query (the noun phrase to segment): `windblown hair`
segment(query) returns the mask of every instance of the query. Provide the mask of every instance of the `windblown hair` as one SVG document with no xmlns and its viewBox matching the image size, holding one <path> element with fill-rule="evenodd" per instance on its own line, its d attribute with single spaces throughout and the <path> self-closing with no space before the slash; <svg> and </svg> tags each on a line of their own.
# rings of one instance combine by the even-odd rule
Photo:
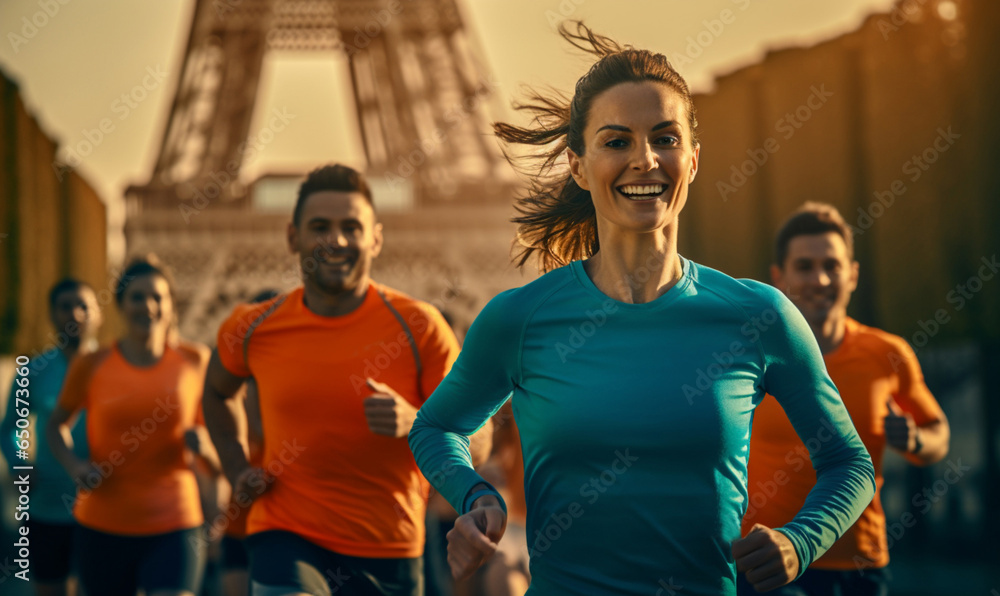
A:
<svg viewBox="0 0 1000 596">
<path fill-rule="evenodd" d="M 665 84 L 681 96 L 687 108 L 692 147 L 698 144 L 695 110 L 687 83 L 671 65 L 664 55 L 621 45 L 612 39 L 595 33 L 579 20 L 560 24 L 559 33 L 574 47 L 597 57 L 597 62 L 577 81 L 572 99 L 557 91 L 542 92 L 529 90 L 527 101 L 513 106 L 532 115 L 532 121 L 526 128 L 500 122 L 493 125 L 495 135 L 507 144 L 505 155 L 516 170 L 529 176 L 531 182 L 526 195 L 517 199 L 515 207 L 519 215 L 511 220 L 519 225 L 515 245 L 521 250 L 513 257 L 517 266 L 521 267 L 534 256 L 541 273 L 595 254 L 599 249 L 595 210 L 590 193 L 576 184 L 562 160 L 568 148 L 581 157 L 585 152 L 584 132 L 592 103 L 600 93 L 621 83 L 651 81 Z M 525 156 L 515 156 L 509 145 L 527 145 L 541 147 L 541 151 Z"/>
<path fill-rule="evenodd" d="M 774 251 L 774 263 L 779 267 L 784 267 L 790 241 L 795 237 L 803 235 L 814 235 L 832 232 L 841 236 L 846 246 L 848 259 L 854 260 L 853 231 L 836 208 L 829 204 L 817 202 L 806 202 L 800 207 L 783 223 L 776 236 Z"/>
</svg>

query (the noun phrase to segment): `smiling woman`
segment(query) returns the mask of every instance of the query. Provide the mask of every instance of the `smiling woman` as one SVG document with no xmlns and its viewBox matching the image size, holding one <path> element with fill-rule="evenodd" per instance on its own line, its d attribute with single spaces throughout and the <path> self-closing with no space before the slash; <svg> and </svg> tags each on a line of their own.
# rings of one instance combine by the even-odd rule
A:
<svg viewBox="0 0 1000 596">
<path fill-rule="evenodd" d="M 154 257 L 133 261 L 122 273 L 114 293 L 127 330 L 113 346 L 76 358 L 70 365 L 60 397 L 45 432 L 53 454 L 77 485 L 77 501 L 72 513 L 81 526 L 78 534 L 80 582 L 88 594 L 134 595 L 140 586 L 150 596 L 189 596 L 198 592 L 205 561 L 205 550 L 200 532 L 203 517 L 195 475 L 184 437 L 195 428 L 208 354 L 206 347 L 176 340 L 171 275 Z M 63 431 L 78 411 L 87 411 L 87 432 L 90 448 L 89 460 L 81 459 L 68 448 Z"/>
<path fill-rule="evenodd" d="M 577 83 L 572 100 L 535 93 L 522 108 L 535 117 L 530 128 L 497 123 L 494 131 L 505 142 L 545 148 L 529 162 L 532 187 L 518 203 L 520 266 L 535 256 L 545 276 L 494 298 L 475 319 L 455 366 L 419 412 L 409 440 L 420 467 L 461 514 L 449 538 L 449 561 L 455 576 L 467 576 L 495 551 L 508 519 L 498 492 L 470 467 L 466 439 L 510 397 L 522 444 L 532 596 L 571 594 L 607 595 L 663 593 L 665 577 L 691 595 L 735 595 L 738 570 L 761 592 L 789 583 L 851 525 L 875 493 L 871 462 L 828 375 L 808 325 L 791 302 L 771 286 L 730 277 L 681 257 L 677 251 L 678 220 L 697 172 L 700 152 L 694 108 L 688 87 L 662 54 L 621 46 L 579 24 L 560 28 L 565 39 L 599 59 Z M 748 502 L 746 479 L 750 430 L 754 411 L 766 392 L 777 397 L 801 437 L 827 431 L 831 440 L 811 458 L 819 478 L 808 503 L 791 522 L 777 529 L 758 525 L 742 539 L 739 526 Z M 445 479 L 433 471 L 452 470 Z"/>
</svg>

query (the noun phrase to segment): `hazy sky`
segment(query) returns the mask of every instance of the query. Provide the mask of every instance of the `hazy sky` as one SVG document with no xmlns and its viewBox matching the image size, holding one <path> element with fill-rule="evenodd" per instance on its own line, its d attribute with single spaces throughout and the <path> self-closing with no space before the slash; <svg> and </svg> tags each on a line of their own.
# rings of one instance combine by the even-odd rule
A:
<svg viewBox="0 0 1000 596">
<path fill-rule="evenodd" d="M 161 139 L 189 30 L 193 0 L 0 0 L 0 68 L 17 80 L 28 106 L 49 134 L 61 142 L 63 152 L 74 147 L 86 148 L 86 136 L 96 139 L 100 123 L 107 118 L 111 124 L 78 168 L 114 208 L 126 184 L 146 182 Z M 501 105 L 508 106 L 522 84 L 549 85 L 568 90 L 590 63 L 570 51 L 555 32 L 553 23 L 564 17 L 580 18 L 599 31 L 627 43 L 682 58 L 679 69 L 697 91 L 710 88 L 713 76 L 759 59 L 767 49 L 812 43 L 855 29 L 868 13 L 891 9 L 892 0 L 841 0 L 834 2 L 791 0 L 464 0 L 465 13 L 499 85 Z M 257 135 L 275 109 L 294 116 L 243 172 L 247 180 L 263 171 L 298 170 L 336 159 L 358 164 L 362 156 L 356 126 L 348 115 L 349 90 L 342 79 L 343 61 L 321 54 L 277 55 L 265 65 L 252 135 Z"/>
</svg>

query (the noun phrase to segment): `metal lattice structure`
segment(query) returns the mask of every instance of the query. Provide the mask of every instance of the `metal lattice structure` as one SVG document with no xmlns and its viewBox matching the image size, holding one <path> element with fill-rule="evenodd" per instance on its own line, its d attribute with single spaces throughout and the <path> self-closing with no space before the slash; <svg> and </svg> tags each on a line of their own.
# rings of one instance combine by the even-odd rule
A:
<svg viewBox="0 0 1000 596">
<path fill-rule="evenodd" d="M 416 165 L 410 178 L 418 204 L 472 194 L 482 197 L 483 181 L 509 178 L 502 158 L 488 134 L 493 90 L 455 0 L 197 0 L 180 79 L 150 183 L 129 189 L 130 199 L 145 206 L 185 198 L 182 185 L 204 186 L 213 172 L 232 171 L 242 158 L 241 145 L 247 140 L 264 58 L 268 52 L 286 50 L 346 53 L 348 59 L 351 87 L 370 174 L 400 175 L 399 164 Z M 221 203 L 241 198 L 243 190 L 235 186 L 223 189 Z M 449 142 L 439 142 L 445 131 Z"/>
<path fill-rule="evenodd" d="M 459 0 L 196 0 L 180 77 L 149 182 L 126 189 L 126 236 L 129 254 L 156 253 L 176 270 L 183 335 L 209 341 L 220 317 L 237 301 L 264 287 L 287 288 L 296 282 L 297 265 L 290 257 L 282 239 L 289 214 L 259 213 L 252 208 L 251 191 L 241 183 L 239 174 L 250 129 L 264 62 L 268 53 L 292 50 L 346 54 L 350 87 L 368 166 L 367 175 L 404 185 L 416 211 L 497 206 L 491 199 L 510 197 L 512 174 L 489 132 L 496 100 L 476 44 L 465 25 Z M 420 217 L 433 226 L 439 218 Z M 317 164 L 303 164 L 303 173 Z"/>
</svg>

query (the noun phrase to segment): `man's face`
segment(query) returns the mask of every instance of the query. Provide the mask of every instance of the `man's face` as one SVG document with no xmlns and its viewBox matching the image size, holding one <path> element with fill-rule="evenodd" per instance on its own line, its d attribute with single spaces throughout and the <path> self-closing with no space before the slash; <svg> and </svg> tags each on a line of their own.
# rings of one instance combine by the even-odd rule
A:
<svg viewBox="0 0 1000 596">
<path fill-rule="evenodd" d="M 828 233 L 796 236 L 790 240 L 785 261 L 781 267 L 772 266 L 771 271 L 773 284 L 785 293 L 799 309 L 811 325 L 821 325 L 835 316 L 845 316 L 852 292 L 856 289 L 858 277 L 858 263 L 849 258 L 846 245 L 842 237 L 833 231 Z"/>
<path fill-rule="evenodd" d="M 379 254 L 382 244 L 382 226 L 375 221 L 374 211 L 364 195 L 358 192 L 320 191 L 307 196 L 301 210 L 300 221 L 289 224 L 288 237 L 290 249 L 299 256 L 303 280 L 307 287 L 332 295 L 352 292 L 368 281 L 372 262 Z"/>
<path fill-rule="evenodd" d="M 68 345 L 74 348 L 79 347 L 82 341 L 94 338 L 102 322 L 101 312 L 95 294 L 90 288 L 81 287 L 76 289 L 60 292 L 56 297 L 50 313 L 52 323 L 57 333 L 65 334 L 68 339 Z"/>
</svg>

